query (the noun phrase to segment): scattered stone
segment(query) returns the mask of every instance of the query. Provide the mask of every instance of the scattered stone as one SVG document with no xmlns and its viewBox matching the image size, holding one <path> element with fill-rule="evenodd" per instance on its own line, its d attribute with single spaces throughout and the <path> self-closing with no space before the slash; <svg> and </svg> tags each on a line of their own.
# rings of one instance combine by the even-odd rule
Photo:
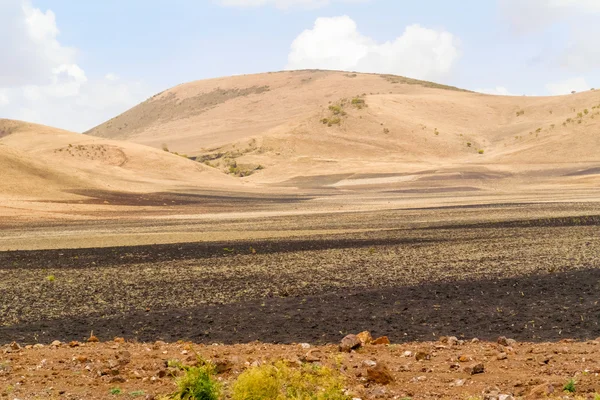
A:
<svg viewBox="0 0 600 400">
<path fill-rule="evenodd" d="M 458 379 L 456 380 L 449 385 L 452 387 L 461 387 L 465 385 L 466 381 L 465 379 Z"/>
<path fill-rule="evenodd" d="M 481 341 L 477 338 L 473 338 L 471 341 L 471 343 L 475 344 L 480 342 Z"/>
<path fill-rule="evenodd" d="M 376 386 L 368 391 L 369 397 L 370 398 L 386 398 L 387 392 L 385 388 L 385 387 L 380 386 Z"/>
<path fill-rule="evenodd" d="M 39 349 L 45 347 L 43 344 L 38 343 L 38 344 L 33 345 L 33 349 Z"/>
<path fill-rule="evenodd" d="M 152 347 L 154 350 L 158 350 L 162 347 L 166 345 L 167 344 L 163 341 L 159 340 L 155 342 Z"/>
<path fill-rule="evenodd" d="M 120 351 L 115 355 L 116 361 L 117 359 L 118 365 L 122 366 L 130 363 L 131 361 L 131 353 L 128 351 Z"/>
<path fill-rule="evenodd" d="M 474 375 L 483 373 L 485 372 L 485 368 L 482 362 L 471 367 L 466 367 L 464 370 L 465 372 L 471 374 L 469 375 Z"/>
<path fill-rule="evenodd" d="M 90 336 L 87 340 L 88 343 L 98 343 L 99 341 L 99 340 L 94 334 L 93 336 L 93 331 L 90 335 Z"/>
<path fill-rule="evenodd" d="M 231 359 L 218 359 L 214 362 L 215 370 L 216 374 L 220 374 L 228 372 L 232 370 L 234 366 L 234 364 Z"/>
<path fill-rule="evenodd" d="M 372 344 L 375 345 L 387 345 L 392 344 L 387 336 L 382 336 L 372 341 Z"/>
<path fill-rule="evenodd" d="M 308 349 L 312 346 L 310 344 L 306 343 L 302 343 L 301 342 L 300 347 L 304 349 Z"/>
<path fill-rule="evenodd" d="M 502 352 L 498 354 L 496 358 L 498 359 L 496 360 L 506 360 L 508 357 L 507 353 Z"/>
<path fill-rule="evenodd" d="M 515 400 L 513 396 L 511 395 L 505 394 L 501 394 L 498 396 L 498 400 Z"/>
<path fill-rule="evenodd" d="M 302 357 L 302 361 L 312 363 L 321 361 L 322 356 L 323 358 L 322 352 L 318 349 L 311 349 Z"/>
<path fill-rule="evenodd" d="M 349 334 L 342 339 L 340 344 L 339 346 L 339 350 L 343 352 L 350 352 L 351 350 L 359 348 L 362 344 L 361 340 L 359 339 L 357 335 L 351 334 Z"/>
<path fill-rule="evenodd" d="M 508 346 L 512 346 L 517 343 L 516 342 L 514 339 L 510 339 L 503 336 L 499 337 L 497 342 L 501 345 L 506 347 Z"/>
<path fill-rule="evenodd" d="M 473 357 L 470 355 L 461 355 L 458 357 L 458 361 L 462 363 L 469 362 L 469 361 L 473 361 Z"/>
<path fill-rule="evenodd" d="M 378 364 L 375 361 L 371 360 L 364 360 L 362 363 L 363 366 L 366 367 L 374 367 Z"/>
<path fill-rule="evenodd" d="M 431 358 L 430 354 L 422 351 L 420 351 L 415 354 L 415 357 L 417 361 L 428 360 Z"/>
<path fill-rule="evenodd" d="M 62 346 L 61 345 L 62 343 L 58 340 L 56 340 L 52 342 L 51 345 L 51 346 L 56 347 Z"/>
<path fill-rule="evenodd" d="M 75 357 L 76 361 L 78 361 L 80 363 L 86 363 L 88 361 L 88 357 L 87 357 L 83 355 L 78 355 L 80 356 Z"/>
<path fill-rule="evenodd" d="M 72 341 L 69 343 L 69 347 L 73 348 L 75 347 L 79 347 L 80 345 L 81 344 L 77 341 Z"/>
<path fill-rule="evenodd" d="M 403 353 L 403 357 L 412 357 L 412 352 L 410 351 L 406 351 Z"/>
<path fill-rule="evenodd" d="M 370 332 L 368 331 L 363 331 L 356 335 L 357 337 L 360 341 L 363 346 L 367 344 L 370 344 L 373 340 L 373 339 Z"/>
<path fill-rule="evenodd" d="M 125 339 L 121 337 L 116 337 L 112 340 L 116 343 L 125 343 Z"/>
<path fill-rule="evenodd" d="M 448 345 L 450 346 L 454 346 L 460 343 L 457 337 L 453 336 L 450 337 L 448 337 L 447 342 Z"/>
<path fill-rule="evenodd" d="M 483 400 L 498 400 L 498 396 L 500 395 L 500 390 L 497 388 L 488 388 L 483 391 Z"/>
<path fill-rule="evenodd" d="M 126 382 L 126 379 L 120 376 L 113 376 L 109 381 L 109 383 L 122 383 Z"/>
<path fill-rule="evenodd" d="M 552 384 L 546 383 L 544 383 L 533 388 L 530 392 L 528 398 L 532 399 L 536 399 L 545 397 L 550 395 L 554 393 L 555 390 Z"/>
<path fill-rule="evenodd" d="M 460 369 L 460 365 L 455 363 L 451 364 L 449 368 L 451 369 L 449 370 L 456 371 Z"/>
<path fill-rule="evenodd" d="M 383 385 L 386 385 L 390 383 L 394 380 L 391 374 L 385 365 L 381 364 L 378 364 L 373 367 L 367 368 L 367 381 Z"/>
<path fill-rule="evenodd" d="M 12 342 L 9 346 L 9 349 L 13 351 L 19 351 L 21 350 L 21 346 L 17 343 L 16 342 Z"/>
</svg>

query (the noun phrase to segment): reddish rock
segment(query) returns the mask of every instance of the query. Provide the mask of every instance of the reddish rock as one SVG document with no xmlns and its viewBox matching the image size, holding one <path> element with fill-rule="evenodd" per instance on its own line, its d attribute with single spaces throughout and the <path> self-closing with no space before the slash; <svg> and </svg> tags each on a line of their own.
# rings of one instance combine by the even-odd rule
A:
<svg viewBox="0 0 600 400">
<path fill-rule="evenodd" d="M 367 369 L 367 381 L 370 382 L 379 384 L 386 385 L 390 383 L 394 380 L 391 374 L 385 365 L 381 364 L 376 364 L 376 365 Z"/>
<path fill-rule="evenodd" d="M 382 336 L 372 341 L 372 344 L 375 345 L 387 345 L 391 344 L 389 338 L 386 336 Z"/>
<path fill-rule="evenodd" d="M 473 360 L 473 357 L 470 355 L 461 355 L 458 357 L 458 361 L 463 363 L 468 362 Z"/>
<path fill-rule="evenodd" d="M 373 339 L 370 332 L 368 331 L 363 331 L 356 335 L 357 337 L 360 341 L 362 345 L 370 344 L 373 340 Z"/>
</svg>

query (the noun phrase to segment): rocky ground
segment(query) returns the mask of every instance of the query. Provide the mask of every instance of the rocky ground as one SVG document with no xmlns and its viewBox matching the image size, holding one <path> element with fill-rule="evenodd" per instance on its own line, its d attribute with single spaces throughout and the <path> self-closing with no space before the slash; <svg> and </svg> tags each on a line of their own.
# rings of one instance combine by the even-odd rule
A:
<svg viewBox="0 0 600 400">
<path fill-rule="evenodd" d="M 176 365 L 192 366 L 202 359 L 213 364 L 227 396 L 227 389 L 241 372 L 262 364 L 283 361 L 293 368 L 306 364 L 327 366 L 341 373 L 345 395 L 350 399 L 476 399 L 497 400 L 554 398 L 559 399 L 598 399 L 600 391 L 600 342 L 596 340 L 581 342 L 566 339 L 556 343 L 537 343 L 519 342 L 503 337 L 493 342 L 483 342 L 476 339 L 463 340 L 453 337 L 440 337 L 436 342 L 417 342 L 390 344 L 385 337 L 372 342 L 369 334 L 348 335 L 337 345 L 314 346 L 307 343 L 283 345 L 256 343 L 231 345 L 205 345 L 182 341 L 170 344 L 159 341 L 152 343 L 129 342 L 119 338 L 105 342 L 77 342 L 63 343 L 56 341 L 49 345 L 36 344 L 23 347 L 15 343 L 6 345 L 0 351 L 0 397 L 4 399 L 156 399 L 175 392 L 175 380 L 182 372 Z M 574 392 L 563 390 L 572 379 Z"/>
<path fill-rule="evenodd" d="M 250 238 L 183 243 L 8 251 L 0 253 L 0 395 L 7 399 L 61 398 L 82 399 L 152 397 L 173 393 L 176 369 L 167 367 L 170 359 L 193 365 L 198 355 L 223 369 L 217 376 L 226 387 L 246 368 L 283 359 L 291 365 L 321 363 L 342 372 L 349 398 L 498 399 L 555 397 L 593 399 L 599 389 L 600 285 L 600 213 L 597 203 L 560 203 L 532 205 L 507 204 L 343 213 L 244 220 L 240 218 L 216 225 L 211 221 L 186 222 L 182 229 L 220 234 L 248 229 Z M 392 344 L 367 345 L 341 352 L 338 345 L 346 335 L 366 330 L 389 339 Z M 147 235 L 148 225 L 122 222 L 121 228 L 133 234 Z M 152 229 L 171 229 L 176 220 L 169 220 L 163 225 L 155 220 Z M 576 393 L 563 393 L 563 387 L 574 378 Z M 251 239 L 252 233 L 261 230 L 274 235 Z M 61 226 L 39 227 L 40 232 L 61 231 Z M 326 235 L 308 235 L 302 232 L 331 229 Z M 85 236 L 87 228 L 70 227 Z M 88 342 L 92 330 L 99 341 Z M 372 379 L 380 372 L 386 382 Z M 18 232 L 9 226 L 2 233 Z M 515 339 L 499 341 L 499 335 Z M 105 222 L 108 231 L 115 222 Z M 100 222 L 88 228 L 94 232 Z"/>
</svg>

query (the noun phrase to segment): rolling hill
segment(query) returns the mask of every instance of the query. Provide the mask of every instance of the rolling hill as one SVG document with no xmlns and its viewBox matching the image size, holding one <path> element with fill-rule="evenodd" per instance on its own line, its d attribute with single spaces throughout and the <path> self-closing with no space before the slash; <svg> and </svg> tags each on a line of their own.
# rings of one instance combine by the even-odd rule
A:
<svg viewBox="0 0 600 400">
<path fill-rule="evenodd" d="M 136 192 L 154 192 L 181 186 L 204 188 L 218 185 L 236 187 L 239 183 L 234 179 L 223 175 L 206 166 L 167 152 L 132 143 L 96 138 L 45 126 L 18 121 L 0 119 L 0 168 L 2 175 L 0 182 L 0 195 L 4 198 L 59 200 L 83 198 L 86 192 L 97 190 L 106 190 Z"/>
<path fill-rule="evenodd" d="M 571 182 L 582 182 L 585 177 L 596 182 L 595 172 L 600 163 L 600 93 L 596 91 L 556 97 L 516 97 L 484 95 L 446 86 L 389 75 L 307 70 L 229 77 L 182 84 L 158 94 L 128 111 L 87 132 L 91 136 L 124 140 L 183 153 L 226 174 L 242 176 L 245 181 L 263 185 L 328 186 L 347 187 L 368 184 L 403 182 L 402 187 L 428 187 L 452 179 L 473 180 L 489 188 L 502 186 L 500 182 L 529 184 L 533 181 L 543 184 L 549 180 L 562 184 L 568 176 Z"/>
</svg>

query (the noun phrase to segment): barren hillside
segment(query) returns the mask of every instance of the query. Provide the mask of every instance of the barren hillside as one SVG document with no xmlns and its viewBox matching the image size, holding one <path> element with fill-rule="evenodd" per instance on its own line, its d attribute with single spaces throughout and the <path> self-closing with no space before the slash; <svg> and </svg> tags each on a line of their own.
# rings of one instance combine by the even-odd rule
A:
<svg viewBox="0 0 600 400">
<path fill-rule="evenodd" d="M 330 185 L 347 187 L 368 184 L 411 182 L 408 187 L 432 187 L 431 182 L 456 178 L 474 180 L 480 186 L 496 187 L 517 182 L 564 183 L 597 182 L 597 168 L 600 164 L 600 93 L 595 91 L 560 97 L 514 97 L 485 95 L 427 82 L 416 81 L 396 76 L 325 71 L 292 71 L 214 79 L 183 84 L 163 92 L 86 133 L 92 135 L 125 140 L 187 154 L 222 172 L 243 177 L 247 181 L 263 184 L 310 186 Z"/>
<path fill-rule="evenodd" d="M 228 186 L 238 184 L 234 179 L 218 173 L 205 166 L 182 157 L 159 150 L 136 144 L 92 137 L 30 123 L 8 120 L 0 120 L 0 168 L 3 174 L 0 183 L 0 193 L 4 198 L 39 199 L 54 200 L 58 199 L 75 198 L 84 193 L 96 190 L 121 190 L 131 192 L 155 192 L 179 185 L 184 186 L 212 187 L 218 184 Z"/>
</svg>

